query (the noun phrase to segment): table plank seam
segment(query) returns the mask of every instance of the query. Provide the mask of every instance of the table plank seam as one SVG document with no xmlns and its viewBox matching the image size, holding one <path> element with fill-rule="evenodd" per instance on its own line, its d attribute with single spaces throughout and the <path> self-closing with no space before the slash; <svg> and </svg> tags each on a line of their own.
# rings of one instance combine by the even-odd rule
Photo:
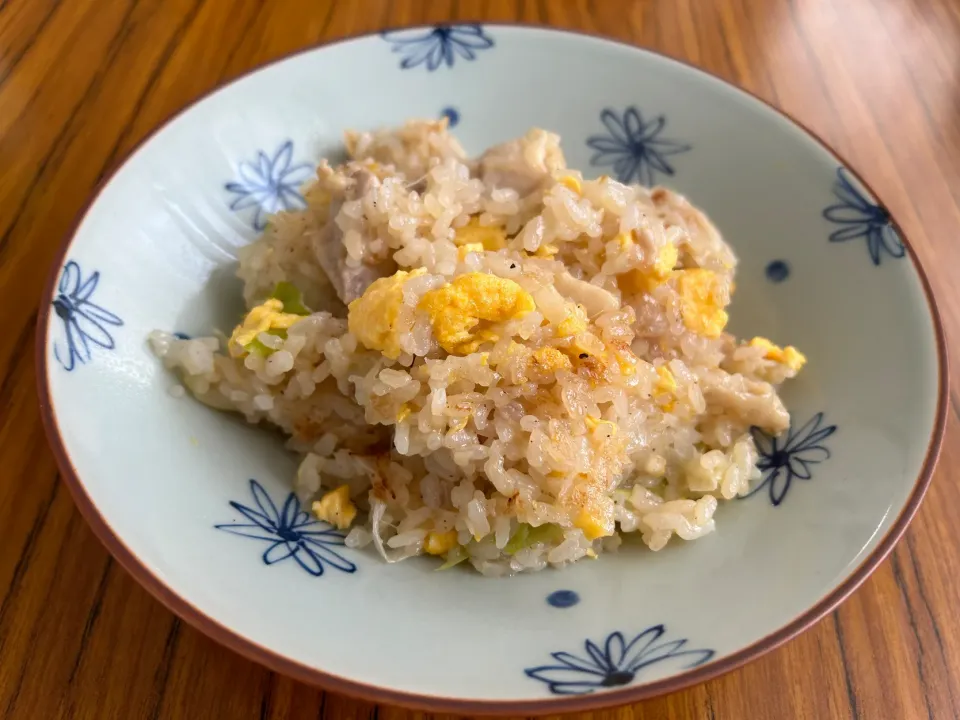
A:
<svg viewBox="0 0 960 720">
<path fill-rule="evenodd" d="M 722 51 L 724 59 L 728 69 L 730 79 L 740 87 L 746 87 L 743 77 L 739 71 L 733 57 L 725 32 L 718 33 L 720 41 L 720 47 Z"/>
<path fill-rule="evenodd" d="M 195 19 L 206 0 L 197 0 L 183 20 L 177 27 L 164 49 L 157 63 L 151 71 L 146 83 L 136 101 L 126 123 L 118 136 L 117 140 L 108 153 L 106 162 L 102 165 L 97 176 L 97 183 L 102 182 L 116 161 L 119 151 L 137 120 L 142 109 L 182 39 L 184 34 Z"/>
<path fill-rule="evenodd" d="M 932 629 L 944 667 L 949 668 L 951 664 L 946 651 L 936 616 L 928 599 L 920 563 L 915 553 L 913 533 L 908 531 L 903 539 L 901 545 L 909 556 L 917 582 L 917 591 L 926 612 L 930 619 Z M 947 689 L 956 715 L 960 718 L 960 704 L 955 694 L 954 683 L 948 682 Z"/>
<path fill-rule="evenodd" d="M 152 707 L 146 716 L 151 720 L 158 720 L 161 712 L 172 667 L 172 662 L 179 644 L 181 624 L 180 617 L 173 616 L 170 628 L 165 639 L 163 651 L 160 664 L 154 674 L 156 696 Z"/>
<path fill-rule="evenodd" d="M 48 12 L 41 20 L 16 57 L 12 58 L 0 74 L 0 87 L 1 89 L 6 81 L 26 55 L 46 28 L 57 9 L 61 6 L 63 0 L 55 0 Z M 0 5 L 1 11 L 5 5 Z M 0 56 L 0 60 L 5 59 Z"/>
<path fill-rule="evenodd" d="M 32 354 L 31 349 L 32 337 L 37 320 L 38 308 L 35 306 L 25 325 L 19 329 L 17 336 L 13 344 L 14 352 L 25 349 L 28 351 L 19 356 L 27 359 L 27 367 L 31 366 Z M 19 364 L 14 362 L 11 356 L 11 361 L 0 378 L 0 408 L 9 408 L 12 404 L 11 398 L 16 384 L 14 380 Z"/>
<path fill-rule="evenodd" d="M 549 6 L 546 0 L 537 0 L 537 15 L 538 13 L 537 21 L 545 24 L 549 23 Z"/>
<path fill-rule="evenodd" d="M 896 551 L 891 554 L 891 566 L 895 581 L 899 589 L 901 598 L 905 606 L 908 621 L 917 646 L 917 660 L 919 679 L 929 720 L 933 720 L 933 712 L 929 702 L 930 690 L 927 676 L 924 647 L 915 616 L 913 606 L 909 596 L 901 565 L 900 552 Z"/>
<path fill-rule="evenodd" d="M 5 717 L 10 717 L 15 709 L 27 672 L 29 666 L 29 662 L 24 662 L 21 667 L 17 679 L 16 683 L 8 701 L 5 712 Z M 61 542 L 56 564 L 59 565 L 62 561 L 61 557 L 66 538 L 70 537 L 70 527 L 79 522 L 84 522 L 80 517 L 78 513 L 73 513 L 67 521 L 67 530 L 64 534 L 64 538 Z M 37 637 L 40 632 L 41 620 L 38 618 L 31 628 L 28 639 L 27 646 L 32 648 L 37 645 Z M 58 482 L 54 484 L 58 487 L 62 484 Z M 54 500 L 57 494 L 54 493 Z"/>
<path fill-rule="evenodd" d="M 68 148 L 77 132 L 73 127 L 79 114 L 94 92 L 99 89 L 107 72 L 113 64 L 123 40 L 130 34 L 130 20 L 137 3 L 131 1 L 121 21 L 120 26 L 111 40 L 104 60 L 80 99 L 71 110 L 59 133 L 50 144 L 50 149 L 44 157 L 27 185 L 27 189 L 17 209 L 11 215 L 14 219 L 0 238 L 0 260 L 3 260 L 12 234 L 18 227 L 27 205 L 35 196 L 37 186 L 45 176 L 51 161 Z"/>
<path fill-rule="evenodd" d="M 334 12 L 334 4 L 330 3 L 330 8 L 327 14 L 322 23 L 317 37 L 322 41 L 331 24 L 333 20 Z"/>
<path fill-rule="evenodd" d="M 24 575 L 29 564 L 36 539 L 46 523 L 51 508 L 62 483 L 58 473 L 54 478 L 49 495 L 42 505 L 42 509 L 38 512 L 28 533 L 5 594 L 0 604 L 0 656 L 2 658 L 6 635 L 2 632 L 11 600 L 16 597 Z"/>
<path fill-rule="evenodd" d="M 81 635 L 79 647 L 67 680 L 67 691 L 72 687 L 84 656 L 87 643 L 100 616 L 107 585 L 114 564 L 112 557 L 108 555 L 96 589 L 94 597 L 87 615 Z"/>
<path fill-rule="evenodd" d="M 783 112 L 785 112 L 774 82 L 769 70 L 768 63 L 758 63 L 758 68 L 762 73 L 765 80 L 764 84 L 764 92 L 770 95 L 765 98 Z M 749 28 L 755 36 L 759 35 L 756 19 L 753 10 L 753 6 L 748 2 L 739 3 L 739 8 L 742 12 L 743 16 L 749 24 Z"/>
<path fill-rule="evenodd" d="M 711 693 L 710 694 L 709 688 L 705 688 L 706 706 L 708 716 L 707 720 L 716 720 L 716 714 Z"/>
<path fill-rule="evenodd" d="M 217 77 L 217 85 L 225 82 L 231 64 L 237 52 L 260 17 L 263 10 L 267 7 L 267 3 L 259 3 L 257 10 L 251 16 L 245 25 L 238 34 L 236 43 L 233 46 L 228 54 L 220 72 Z M 332 9 L 328 16 L 332 14 Z"/>
<path fill-rule="evenodd" d="M 824 107 L 828 108 L 832 116 L 832 125 L 843 128 L 839 113 L 831 95 L 829 87 L 825 81 L 824 75 L 827 71 L 822 65 L 819 58 L 812 47 L 798 15 L 794 3 L 789 0 L 784 0 L 792 20 L 792 27 L 803 49 L 807 64 L 814 70 L 813 74 L 818 89 L 824 101 Z"/>
<path fill-rule="evenodd" d="M 950 404 L 952 412 L 956 420 L 960 423 L 960 399 L 958 399 L 954 391 L 950 391 L 949 396 Z"/>
<path fill-rule="evenodd" d="M 839 611 L 834 611 L 832 615 L 834 630 L 837 637 L 844 677 L 848 701 L 854 720 L 859 720 L 863 717 L 860 712 L 856 695 L 853 684 L 850 665 L 846 650 L 844 635 L 841 625 L 839 615 Z"/>
<path fill-rule="evenodd" d="M 260 720 L 269 720 L 271 714 L 273 694 L 276 677 L 274 673 L 268 671 L 265 674 L 266 686 L 261 696 L 260 711 Z"/>
</svg>

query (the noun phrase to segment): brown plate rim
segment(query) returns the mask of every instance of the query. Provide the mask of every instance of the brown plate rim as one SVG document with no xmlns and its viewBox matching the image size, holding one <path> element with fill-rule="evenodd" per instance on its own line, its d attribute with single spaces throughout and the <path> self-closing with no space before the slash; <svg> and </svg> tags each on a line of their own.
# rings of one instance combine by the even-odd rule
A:
<svg viewBox="0 0 960 720">
<path fill-rule="evenodd" d="M 119 564 L 168 609 L 207 636 L 247 658 L 305 683 L 365 700 L 434 712 L 495 715 L 537 714 L 583 712 L 632 703 L 671 693 L 725 674 L 773 650 L 815 624 L 856 590 L 889 554 L 913 518 L 930 483 L 943 440 L 947 415 L 949 384 L 948 358 L 943 325 L 929 280 L 914 249 L 894 217 L 890 218 L 920 279 L 936 337 L 938 369 L 938 394 L 935 420 L 922 468 L 903 508 L 877 546 L 845 580 L 806 611 L 768 635 L 739 650 L 707 664 L 658 681 L 595 694 L 526 700 L 480 700 L 428 695 L 390 689 L 351 680 L 300 663 L 260 645 L 216 621 L 166 586 L 161 579 L 124 544 L 92 501 L 71 462 L 60 435 L 48 385 L 47 332 L 53 291 L 64 259 L 84 218 L 116 174 L 137 151 L 177 118 L 214 93 L 258 71 L 301 54 L 390 31 L 434 27 L 429 25 L 414 25 L 354 34 L 302 48 L 258 65 L 210 89 L 170 116 L 138 142 L 98 185 L 64 239 L 45 283 L 37 320 L 35 344 L 38 389 L 42 421 L 60 471 L 82 515 Z M 485 27 L 506 27 L 591 38 L 652 55 L 683 65 L 761 103 L 808 134 L 879 201 L 879 196 L 838 152 L 804 124 L 755 94 L 685 60 L 596 33 L 517 22 L 479 22 Z"/>
</svg>

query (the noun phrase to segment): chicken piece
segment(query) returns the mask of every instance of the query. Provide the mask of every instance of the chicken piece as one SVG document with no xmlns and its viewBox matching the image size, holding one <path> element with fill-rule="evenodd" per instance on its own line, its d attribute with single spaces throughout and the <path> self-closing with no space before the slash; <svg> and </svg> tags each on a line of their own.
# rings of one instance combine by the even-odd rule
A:
<svg viewBox="0 0 960 720">
<path fill-rule="evenodd" d="M 619 309 L 620 303 L 612 293 L 598 286 L 583 280 L 575 278 L 566 272 L 558 274 L 555 280 L 555 286 L 561 295 L 571 299 L 583 308 L 588 316 L 592 318 L 604 312 Z"/>
<path fill-rule="evenodd" d="M 479 158 L 479 176 L 488 187 L 505 188 L 512 188 L 522 197 L 528 195 L 538 189 L 553 173 L 566 168 L 566 163 L 559 144 L 560 136 L 535 127 L 522 137 L 490 148 Z"/>
<path fill-rule="evenodd" d="M 345 305 L 363 295 L 364 291 L 377 279 L 392 275 L 398 268 L 391 258 L 366 261 L 356 265 L 348 261 L 346 249 L 343 242 L 343 230 L 337 222 L 337 217 L 344 202 L 363 198 L 372 189 L 380 186 L 380 181 L 375 174 L 364 168 L 355 168 L 347 174 L 353 182 L 346 187 L 343 198 L 332 198 L 330 206 L 328 220 L 323 228 L 314 238 L 313 249 L 317 261 L 330 280 L 338 296 Z"/>
<path fill-rule="evenodd" d="M 790 420 L 789 415 L 773 386 L 769 383 L 750 379 L 738 374 L 728 374 L 721 371 L 712 370 L 701 373 L 698 379 L 707 405 L 722 408 L 737 417 L 747 426 L 755 426 L 773 434 L 777 434 L 788 429 Z"/>
<path fill-rule="evenodd" d="M 678 227 L 684 230 L 678 243 L 681 253 L 680 262 L 685 267 L 697 267 L 720 272 L 730 272 L 735 268 L 737 261 L 732 249 L 724 242 L 718 230 L 704 213 L 693 205 L 684 196 L 661 187 L 652 190 L 650 197 L 666 227 Z"/>
</svg>

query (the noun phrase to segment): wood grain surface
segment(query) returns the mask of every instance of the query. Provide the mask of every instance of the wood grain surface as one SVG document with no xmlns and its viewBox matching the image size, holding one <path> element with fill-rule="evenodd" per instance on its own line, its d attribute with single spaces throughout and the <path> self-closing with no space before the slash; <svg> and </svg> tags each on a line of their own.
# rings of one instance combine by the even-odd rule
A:
<svg viewBox="0 0 960 720">
<path fill-rule="evenodd" d="M 327 40 L 390 26 L 458 20 L 520 21 L 587 30 L 658 50 L 691 62 L 760 95 L 812 128 L 864 175 L 897 218 L 930 274 L 950 339 L 960 336 L 960 133 L 960 2 L 953 0 L 355 0 L 0 0 L 0 521 L 0 718 L 409 718 L 421 715 L 322 692 L 269 672 L 210 641 L 166 611 L 113 562 L 81 518 L 59 476 L 40 425 L 32 348 L 41 286 L 58 245 L 98 183 L 152 128 L 208 90 L 267 60 Z M 926 501 L 903 541 L 866 584 L 835 613 L 798 638 L 741 670 L 680 693 L 593 716 L 599 718 L 852 718 L 960 718 L 960 487 L 960 406 L 954 394 L 941 461 Z M 949 349 L 956 367 L 958 346 Z"/>
</svg>

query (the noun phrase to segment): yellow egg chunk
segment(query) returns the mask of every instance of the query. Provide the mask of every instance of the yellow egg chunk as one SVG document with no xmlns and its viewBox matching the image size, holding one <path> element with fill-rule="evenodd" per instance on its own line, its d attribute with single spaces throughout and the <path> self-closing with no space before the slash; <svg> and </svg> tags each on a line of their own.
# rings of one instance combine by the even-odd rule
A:
<svg viewBox="0 0 960 720">
<path fill-rule="evenodd" d="M 764 352 L 764 358 L 768 359 L 786 366 L 793 371 L 798 371 L 807 363 L 807 358 L 795 348 L 792 346 L 781 348 L 765 338 L 761 337 L 755 337 L 749 343 L 750 347 L 761 348 Z"/>
<path fill-rule="evenodd" d="M 572 365 L 571 360 L 558 349 L 551 347 L 546 347 L 535 350 L 532 354 L 532 359 L 538 369 L 545 373 L 554 373 L 560 370 L 572 370 Z"/>
<path fill-rule="evenodd" d="M 412 410 L 408 403 L 404 403 L 398 411 L 396 418 L 396 422 L 400 423 L 412 414 Z"/>
<path fill-rule="evenodd" d="M 547 258 L 552 257 L 558 253 L 559 249 L 556 245 L 550 244 L 542 245 L 533 253 L 535 257 Z"/>
<path fill-rule="evenodd" d="M 460 246 L 480 244 L 484 250 L 494 251 L 506 248 L 506 231 L 501 227 L 480 225 L 479 217 L 473 217 L 467 224 L 455 230 L 454 244 Z"/>
<path fill-rule="evenodd" d="M 653 276 L 662 282 L 668 279 L 677 263 L 679 255 L 678 248 L 673 243 L 668 243 L 665 247 L 660 250 L 654 262 Z"/>
<path fill-rule="evenodd" d="M 564 175 L 558 179 L 558 183 L 569 189 L 576 194 L 580 194 L 582 191 L 582 184 L 574 175 Z"/>
<path fill-rule="evenodd" d="M 235 357 L 240 357 L 247 354 L 250 345 L 260 333 L 272 330 L 286 330 L 303 317 L 299 315 L 282 312 L 283 304 L 281 300 L 270 298 L 262 304 L 251 309 L 240 324 L 234 330 L 228 343 L 230 354 Z"/>
<path fill-rule="evenodd" d="M 458 248 L 458 259 L 462 262 L 466 257 L 470 252 L 482 253 L 485 249 L 482 243 L 476 242 L 478 243 L 468 243 L 463 245 Z"/>
<path fill-rule="evenodd" d="M 443 532 L 438 532 L 434 531 L 428 532 L 424 542 L 424 551 L 429 554 L 434 555 L 442 555 L 454 548 L 457 544 L 457 532 L 454 530 Z"/>
<path fill-rule="evenodd" d="M 521 317 L 535 309 L 533 297 L 514 281 L 483 273 L 475 272 L 458 277 L 453 282 L 424 294 L 417 308 L 427 313 L 432 323 L 434 334 L 442 348 L 451 354 L 464 355 L 475 352 L 481 343 L 490 336 L 486 334 L 472 332 L 481 321 L 502 322 Z"/>
<path fill-rule="evenodd" d="M 397 359 L 400 354 L 399 338 L 395 325 L 403 299 L 403 285 L 410 278 L 423 274 L 425 270 L 421 268 L 409 272 L 401 270 L 391 276 L 378 279 L 369 286 L 362 296 L 350 303 L 348 310 L 348 329 L 368 349 L 377 350 L 390 359 Z"/>
<path fill-rule="evenodd" d="M 319 500 L 312 503 L 312 511 L 317 518 L 333 525 L 340 529 L 345 529 L 349 527 L 357 515 L 357 507 L 351 502 L 349 486 L 342 485 L 336 489 L 327 493 Z"/>
<path fill-rule="evenodd" d="M 591 541 L 599 538 L 614 535 L 615 526 L 612 509 L 608 512 L 602 512 L 592 513 L 585 509 L 580 510 L 573 520 L 574 526 L 582 530 L 587 540 Z"/>
<path fill-rule="evenodd" d="M 660 366 L 655 369 L 659 379 L 654 387 L 654 393 L 658 403 L 668 412 L 672 411 L 675 405 L 675 400 L 671 397 L 678 387 L 674 375 L 664 366 Z"/>
<path fill-rule="evenodd" d="M 653 266 L 649 271 L 638 269 L 631 270 L 618 276 L 618 283 L 622 291 L 631 294 L 638 294 L 651 291 L 668 280 L 672 276 L 674 267 L 678 260 L 678 249 L 674 244 L 669 244 L 660 250 L 654 261 Z"/>
<path fill-rule="evenodd" d="M 668 368 L 664 366 L 660 366 L 655 369 L 658 376 L 658 381 L 655 387 L 655 391 L 659 393 L 672 393 L 676 391 L 677 385 L 675 378 Z"/>
<path fill-rule="evenodd" d="M 591 431 L 601 425 L 608 426 L 611 435 L 616 434 L 618 429 L 616 424 L 610 421 L 599 419 L 587 414 L 584 419 L 587 426 Z"/>
<path fill-rule="evenodd" d="M 587 318 L 585 310 L 579 305 L 568 304 L 566 317 L 557 325 L 556 332 L 557 337 L 568 337 L 585 331 L 587 327 Z"/>
<path fill-rule="evenodd" d="M 677 272 L 677 290 L 680 296 L 680 306 L 683 323 L 687 328 L 696 333 L 708 337 L 719 337 L 728 321 L 728 315 L 724 308 L 721 296 L 720 279 L 714 272 L 703 269 L 690 269 Z"/>
<path fill-rule="evenodd" d="M 616 358 L 621 374 L 626 377 L 634 375 L 636 368 L 635 369 L 636 360 L 631 360 L 617 353 Z"/>
</svg>

